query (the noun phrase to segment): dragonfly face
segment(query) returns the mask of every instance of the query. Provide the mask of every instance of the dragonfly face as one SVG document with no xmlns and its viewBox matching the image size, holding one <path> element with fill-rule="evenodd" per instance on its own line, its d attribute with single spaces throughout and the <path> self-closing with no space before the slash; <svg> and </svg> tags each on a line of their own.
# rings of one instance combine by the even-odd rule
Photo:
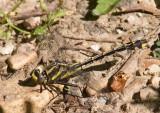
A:
<svg viewBox="0 0 160 113">
<path fill-rule="evenodd" d="M 47 81 L 47 75 L 43 65 L 40 65 L 36 67 L 31 74 L 32 79 L 39 84 L 45 84 Z"/>
</svg>

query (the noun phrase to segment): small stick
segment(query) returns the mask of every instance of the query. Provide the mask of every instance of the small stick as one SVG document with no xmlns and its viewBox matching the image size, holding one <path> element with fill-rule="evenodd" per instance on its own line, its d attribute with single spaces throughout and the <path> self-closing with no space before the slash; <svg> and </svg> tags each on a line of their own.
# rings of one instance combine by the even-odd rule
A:
<svg viewBox="0 0 160 113">
<path fill-rule="evenodd" d="M 78 51 L 83 50 L 81 51 L 89 52 L 96 55 L 100 55 L 102 53 L 91 50 L 80 47 L 69 47 L 65 46 L 59 49 L 66 50 L 66 49 L 71 50 Z"/>
<path fill-rule="evenodd" d="M 111 39 L 106 38 L 108 37 L 102 39 L 101 38 L 89 37 L 88 38 L 84 37 L 85 38 L 79 37 L 77 38 L 73 36 L 64 36 L 62 37 L 74 40 L 81 40 L 90 41 L 97 42 L 110 43 L 120 42 L 120 40 L 114 39 L 109 37 Z"/>
<path fill-rule="evenodd" d="M 129 13 L 136 12 L 140 12 L 150 14 L 156 16 L 160 16 L 160 11 L 156 9 L 152 8 L 149 8 L 142 4 L 143 5 L 136 5 L 131 7 L 127 7 L 124 11 L 117 12 L 113 12 L 112 15 L 117 15 Z"/>
<path fill-rule="evenodd" d="M 27 18 L 39 16 L 47 15 L 49 13 L 45 12 L 43 12 L 37 11 L 39 12 L 29 13 L 22 15 L 10 17 L 15 21 L 22 20 L 28 19 Z"/>
</svg>

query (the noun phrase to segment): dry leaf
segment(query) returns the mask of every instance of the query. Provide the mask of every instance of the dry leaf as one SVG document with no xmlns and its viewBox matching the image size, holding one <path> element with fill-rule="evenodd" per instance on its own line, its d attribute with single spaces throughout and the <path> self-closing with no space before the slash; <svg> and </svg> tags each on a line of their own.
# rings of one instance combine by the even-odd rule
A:
<svg viewBox="0 0 160 113">
<path fill-rule="evenodd" d="M 118 91 L 122 91 L 124 89 L 126 82 L 128 79 L 129 78 L 126 73 L 125 73 L 121 71 L 119 72 L 113 77 L 110 87 L 112 90 L 117 92 Z"/>
</svg>

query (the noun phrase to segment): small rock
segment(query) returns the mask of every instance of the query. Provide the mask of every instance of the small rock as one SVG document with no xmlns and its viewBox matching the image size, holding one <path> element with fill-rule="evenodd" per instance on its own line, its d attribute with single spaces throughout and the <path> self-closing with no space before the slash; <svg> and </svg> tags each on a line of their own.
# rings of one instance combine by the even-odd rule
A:
<svg viewBox="0 0 160 113">
<path fill-rule="evenodd" d="M 149 78 L 145 76 L 146 77 L 136 77 L 130 84 L 125 87 L 122 93 L 123 93 L 123 100 L 128 102 L 131 101 L 134 94 L 140 91 L 140 89 L 141 89 L 146 86 L 147 83 Z"/>
<path fill-rule="evenodd" d="M 146 109 L 146 106 L 144 105 L 136 104 L 128 103 L 125 105 L 121 106 L 121 109 L 124 111 L 120 113 L 152 113 L 152 110 L 150 109 Z M 145 102 L 145 104 L 146 104 L 146 103 Z M 151 106 L 151 103 L 150 104 Z"/>
<path fill-rule="evenodd" d="M 98 94 L 96 93 L 101 92 L 101 89 L 102 91 L 105 87 L 106 89 L 107 83 L 106 79 L 102 78 L 99 78 L 99 76 L 93 76 L 95 75 L 91 76 L 90 75 L 89 81 L 86 88 L 86 94 L 87 92 L 88 96 L 92 96 Z"/>
<path fill-rule="evenodd" d="M 0 45 L 0 54 L 4 55 L 11 54 L 13 51 L 15 47 L 16 46 L 12 43 L 14 42 L 8 41 L 7 41 L 2 48 Z"/>
<path fill-rule="evenodd" d="M 141 90 L 140 91 L 140 96 L 141 100 L 152 100 L 160 98 L 159 97 L 159 93 L 151 88 L 147 87 L 148 88 L 145 88 Z"/>
<path fill-rule="evenodd" d="M 118 34 L 123 34 L 124 32 L 122 29 L 118 28 L 116 30 L 117 35 Z"/>
<path fill-rule="evenodd" d="M 25 43 L 25 44 L 18 45 L 20 46 L 16 49 L 16 53 L 24 53 L 28 52 L 33 51 L 35 50 L 35 46 L 34 45 L 29 43 Z"/>
<path fill-rule="evenodd" d="M 35 51 L 25 54 L 21 53 L 23 54 L 18 53 L 20 54 L 16 54 L 10 57 L 7 61 L 8 64 L 11 69 L 16 70 L 20 69 L 21 68 L 28 63 L 31 62 L 37 58 L 37 53 Z"/>
<path fill-rule="evenodd" d="M 20 96 L 15 96 L 15 98 L 9 101 L 0 101 L 1 105 L 1 106 L 5 112 L 6 113 L 26 113 L 30 108 L 30 112 L 35 113 L 41 113 L 42 108 L 44 108 L 52 98 L 53 95 L 48 91 L 46 90 L 41 93 L 35 92 L 29 92 L 28 94 L 27 90 L 25 93 L 18 95 Z"/>
<path fill-rule="evenodd" d="M 41 18 L 39 17 L 31 17 L 27 19 L 26 19 L 24 23 L 23 22 L 24 27 L 27 27 L 25 28 L 29 30 L 33 29 L 41 24 Z"/>
<path fill-rule="evenodd" d="M 154 64 L 148 67 L 148 69 L 150 74 L 159 73 L 160 73 L 160 66 L 159 66 L 155 64 Z"/>
<path fill-rule="evenodd" d="M 46 90 L 41 93 L 33 92 L 29 93 L 26 97 L 26 100 L 31 102 L 33 104 L 34 108 L 33 111 L 34 109 L 34 113 L 39 113 L 45 105 L 47 105 L 50 100 L 50 98 L 51 100 L 53 95 L 48 91 Z M 56 95 L 55 93 L 54 95 Z"/>
<path fill-rule="evenodd" d="M 139 59 L 139 62 L 140 66 L 138 67 L 142 67 L 145 68 L 145 69 L 150 67 L 151 69 L 152 67 L 153 64 L 156 65 L 160 65 L 160 60 L 158 59 L 151 58 L 153 59 L 149 58 L 150 59 L 142 57 Z M 151 53 L 147 50 L 148 51 L 144 51 L 142 54 L 146 56 L 148 55 L 145 55 Z M 156 66 L 156 67 L 157 67 L 158 66 Z"/>
<path fill-rule="evenodd" d="M 142 17 L 144 15 L 141 13 L 137 13 L 138 18 L 139 17 Z"/>
<path fill-rule="evenodd" d="M 146 6 L 151 9 L 154 8 L 156 8 L 156 4 L 155 0 L 138 0 L 139 3 Z"/>
<path fill-rule="evenodd" d="M 160 88 L 160 77 L 158 76 L 153 76 L 151 80 L 151 83 L 152 87 L 156 88 L 156 89 Z"/>
<path fill-rule="evenodd" d="M 141 54 L 143 54 L 142 57 L 139 58 L 139 63 L 138 64 L 139 70 L 138 68 L 140 75 L 148 75 L 153 74 L 151 75 L 155 74 L 157 74 L 152 72 L 155 71 L 156 68 L 157 72 L 159 67 L 158 65 L 160 65 L 160 60 L 152 58 L 147 58 L 146 55 L 147 57 L 150 52 L 150 50 L 146 49 L 148 50 L 143 50 L 145 51 Z M 155 68 L 155 69 L 152 68 L 156 67 Z M 158 66 L 153 66 L 156 65 Z"/>
<path fill-rule="evenodd" d="M 33 51 L 33 45 L 29 44 L 23 44 L 17 49 L 16 53 L 7 59 L 7 62 L 10 68 L 14 70 L 17 70 L 21 68 L 28 63 L 33 62 L 37 57 L 37 53 L 36 53 L 34 49 Z"/>
<path fill-rule="evenodd" d="M 100 47 L 99 45 L 95 44 L 90 46 L 92 50 L 93 49 L 95 51 L 99 51 Z"/>
<path fill-rule="evenodd" d="M 140 25 L 141 23 L 140 17 L 139 19 L 136 15 L 130 15 L 124 20 L 127 22 L 132 25 Z"/>
<path fill-rule="evenodd" d="M 97 103 L 101 105 L 105 105 L 109 99 L 106 97 L 100 97 L 97 101 Z"/>
<path fill-rule="evenodd" d="M 110 48 L 114 45 L 110 43 L 104 44 L 106 43 L 102 43 L 101 45 L 101 49 L 103 52 L 108 51 L 109 51 L 113 48 Z"/>
<path fill-rule="evenodd" d="M 85 90 L 88 96 L 93 96 L 97 94 L 97 92 L 93 89 L 87 86 L 86 90 Z"/>
</svg>

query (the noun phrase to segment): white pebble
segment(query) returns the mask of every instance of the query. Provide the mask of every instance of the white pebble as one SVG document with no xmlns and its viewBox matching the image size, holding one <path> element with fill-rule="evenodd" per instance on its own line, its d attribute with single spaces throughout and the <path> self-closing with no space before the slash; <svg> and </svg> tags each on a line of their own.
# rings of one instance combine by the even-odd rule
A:
<svg viewBox="0 0 160 113">
<path fill-rule="evenodd" d="M 158 89 L 160 86 L 160 77 L 158 76 L 153 76 L 152 80 L 151 78 L 151 83 L 154 88 Z"/>
<path fill-rule="evenodd" d="M 93 45 L 91 45 L 91 49 L 93 49 L 95 51 L 99 51 L 100 47 L 99 45 L 95 44 Z"/>
<path fill-rule="evenodd" d="M 4 47 L 1 46 L 0 49 L 0 54 L 4 55 L 11 54 L 13 51 L 15 47 L 16 46 L 12 43 L 14 42 L 9 41 L 7 42 L 6 42 Z"/>
<path fill-rule="evenodd" d="M 160 73 L 160 66 L 159 66 L 155 64 L 154 64 L 150 66 L 149 65 L 148 69 L 151 74 L 158 73 Z"/>
</svg>

